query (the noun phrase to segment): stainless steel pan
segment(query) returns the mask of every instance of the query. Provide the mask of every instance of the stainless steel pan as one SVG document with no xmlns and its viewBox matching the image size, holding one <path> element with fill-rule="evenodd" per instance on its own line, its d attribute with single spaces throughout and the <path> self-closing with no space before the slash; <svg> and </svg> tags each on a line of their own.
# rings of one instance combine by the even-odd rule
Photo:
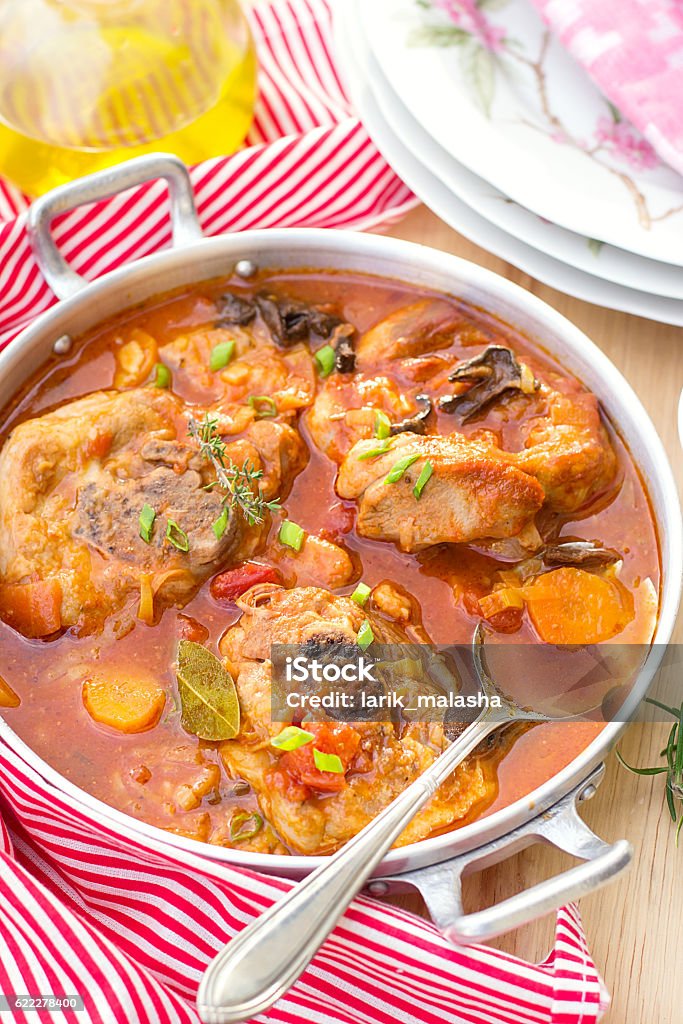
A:
<svg viewBox="0 0 683 1024">
<path fill-rule="evenodd" d="M 655 672 L 663 649 L 670 638 L 679 604 L 683 561 L 681 512 L 671 469 L 658 436 L 633 390 L 602 352 L 572 324 L 534 296 L 485 269 L 442 252 L 390 238 L 327 230 L 264 230 L 204 239 L 197 218 L 189 176 L 181 162 L 171 156 L 155 155 L 138 159 L 56 190 L 37 201 L 29 212 L 29 230 L 37 261 L 60 302 L 37 319 L 0 356 L 0 406 L 4 406 L 49 354 L 69 351 L 70 340 L 126 308 L 171 289 L 228 274 L 240 258 L 271 268 L 343 269 L 384 276 L 455 295 L 493 313 L 528 334 L 588 385 L 601 399 L 605 411 L 618 428 L 647 481 L 659 531 L 663 572 L 660 611 L 654 646 L 638 682 L 645 689 Z M 437 925 L 456 941 L 480 940 L 506 931 L 606 883 L 627 866 L 632 853 L 625 839 L 608 845 L 590 831 L 578 815 L 579 804 L 594 794 L 603 772 L 602 761 L 625 727 L 615 721 L 568 766 L 528 796 L 495 813 L 451 833 L 391 851 L 381 863 L 368 889 L 374 896 L 409 887 L 420 890 Z M 66 265 L 50 234 L 50 223 L 57 214 L 155 178 L 167 180 L 171 195 L 173 249 L 140 260 L 89 284 Z M 0 738 L 32 765 L 49 783 L 75 800 L 94 819 L 200 856 L 294 878 L 302 877 L 320 863 L 320 858 L 270 856 L 203 845 L 165 833 L 109 807 L 72 784 L 34 754 L 1 719 Z M 460 899 L 460 881 L 464 873 L 493 864 L 537 841 L 548 842 L 583 860 L 582 864 L 480 913 L 464 915 Z"/>
</svg>

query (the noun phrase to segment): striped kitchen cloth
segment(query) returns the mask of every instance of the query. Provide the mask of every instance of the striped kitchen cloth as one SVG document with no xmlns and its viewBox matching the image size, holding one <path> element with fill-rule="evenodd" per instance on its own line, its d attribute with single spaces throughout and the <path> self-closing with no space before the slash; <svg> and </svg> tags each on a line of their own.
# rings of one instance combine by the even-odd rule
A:
<svg viewBox="0 0 683 1024">
<path fill-rule="evenodd" d="M 50 993 L 82 998 L 85 1010 L 15 1011 L 11 1020 L 26 1024 L 198 1024 L 194 998 L 204 967 L 228 940 L 294 883 L 176 851 L 161 839 L 143 841 L 59 793 L 6 744 L 0 748 L 0 789 L 6 822 L 4 853 L 0 853 L 0 995 Z M 298 983 L 260 1020 L 290 1024 L 595 1024 L 608 1001 L 588 948 L 577 909 L 570 905 L 558 913 L 554 946 L 546 961 L 536 966 L 486 946 L 455 947 L 431 923 L 400 909 L 363 897 L 357 898 Z"/>
<path fill-rule="evenodd" d="M 221 946 L 288 889 L 292 883 L 177 851 L 162 839 L 146 841 L 53 788 L 10 744 L 0 741 L 0 1020 L 32 1024 L 196 1024 L 195 995 L 202 971 Z M 207 161 L 192 170 L 200 217 L 207 235 L 254 227 L 311 226 L 360 229 L 375 226 L 408 210 L 416 200 L 379 155 L 350 106 L 337 75 L 331 50 L 329 0 L 268 0 L 250 12 L 261 65 L 259 106 L 247 147 L 231 157 Z M 454 947 L 428 922 L 397 908 L 359 897 L 296 986 L 260 1021 L 299 1024 L 588 1024 L 598 1021 L 608 999 L 589 951 L 576 907 L 569 906 L 558 913 L 554 946 L 545 962 L 537 966 L 484 946 Z M 91 279 L 170 242 L 163 185 L 152 183 L 91 207 L 73 211 L 55 222 L 56 241 L 74 268 Z M 30 253 L 25 227 L 26 200 L 10 186 L 0 184 L 0 347 L 55 301 Z M 42 994 L 79 998 L 84 1009 L 13 1007 L 15 996 Z"/>
</svg>

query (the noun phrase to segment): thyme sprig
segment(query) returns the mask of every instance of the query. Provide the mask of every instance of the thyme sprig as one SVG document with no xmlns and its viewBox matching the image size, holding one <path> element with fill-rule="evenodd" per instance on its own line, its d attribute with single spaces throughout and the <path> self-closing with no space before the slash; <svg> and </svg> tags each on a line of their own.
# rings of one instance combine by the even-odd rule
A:
<svg viewBox="0 0 683 1024">
<path fill-rule="evenodd" d="M 275 512 L 280 509 L 279 498 L 267 501 L 258 482 L 263 475 L 263 470 L 258 470 L 246 458 L 241 468 L 231 461 L 227 453 L 227 446 L 218 432 L 218 419 L 207 414 L 200 424 L 191 416 L 188 425 L 189 434 L 197 444 L 203 457 L 213 465 L 217 479 L 206 487 L 210 489 L 217 485 L 224 492 L 223 505 L 233 510 L 238 508 L 250 526 L 261 524 L 267 511 Z"/>
<path fill-rule="evenodd" d="M 683 823 L 683 811 L 679 814 L 679 807 L 683 802 L 683 703 L 677 708 L 664 704 L 653 698 L 645 698 L 647 702 L 670 714 L 675 720 L 670 731 L 666 747 L 660 753 L 660 757 L 665 758 L 666 764 L 640 768 L 628 764 L 617 749 L 616 756 L 621 765 L 633 774 L 641 776 L 650 776 L 666 774 L 666 800 L 669 813 L 676 828 L 675 840 L 677 846 Z"/>
</svg>

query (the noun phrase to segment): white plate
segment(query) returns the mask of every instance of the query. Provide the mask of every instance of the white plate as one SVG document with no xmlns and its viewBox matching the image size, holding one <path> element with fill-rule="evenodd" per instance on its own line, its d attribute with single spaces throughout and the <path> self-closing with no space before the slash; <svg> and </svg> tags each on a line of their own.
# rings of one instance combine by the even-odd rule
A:
<svg viewBox="0 0 683 1024">
<path fill-rule="evenodd" d="M 383 75 L 375 59 L 368 51 L 367 75 L 375 99 L 389 127 L 398 138 L 409 142 L 412 151 L 420 154 L 421 161 L 448 186 L 451 191 L 475 211 L 516 238 L 557 259 L 589 274 L 623 286 L 670 298 L 683 299 L 683 269 L 668 263 L 649 259 L 577 234 L 546 221 L 531 211 L 517 204 L 455 159 L 432 138 L 409 112 Z M 356 46 L 362 46 L 358 21 L 348 27 L 354 35 Z"/>
<path fill-rule="evenodd" d="M 571 267 L 525 244 L 479 215 L 457 197 L 390 129 L 374 96 L 368 73 L 369 50 L 353 29 L 357 19 L 356 2 L 346 0 L 335 7 L 335 41 L 339 56 L 338 65 L 344 74 L 348 92 L 365 126 L 379 150 L 399 175 L 432 210 L 455 229 L 482 247 L 547 284 L 580 299 L 663 322 L 683 326 L 683 303 L 607 282 Z"/>
<path fill-rule="evenodd" d="M 358 6 L 360 22 L 384 75 L 412 115 L 449 154 L 511 198 L 554 224 L 652 259 L 683 266 L 683 178 L 659 163 L 638 134 L 617 115 L 583 71 L 548 32 L 528 0 L 488 0 L 470 8 L 477 11 L 478 28 L 470 22 L 458 27 L 445 13 L 433 9 L 436 0 L 372 0 Z"/>
</svg>

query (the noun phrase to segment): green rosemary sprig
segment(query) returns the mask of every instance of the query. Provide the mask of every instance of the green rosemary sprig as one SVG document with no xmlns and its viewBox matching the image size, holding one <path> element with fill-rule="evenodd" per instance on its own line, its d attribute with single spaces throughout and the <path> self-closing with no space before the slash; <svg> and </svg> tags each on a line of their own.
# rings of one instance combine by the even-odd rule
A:
<svg viewBox="0 0 683 1024">
<path fill-rule="evenodd" d="M 678 807 L 683 801 L 683 703 L 677 708 L 666 705 L 652 698 L 646 698 L 646 701 L 666 712 L 676 719 L 670 731 L 666 747 L 659 753 L 665 760 L 666 764 L 640 768 L 628 764 L 617 749 L 616 756 L 621 765 L 633 774 L 641 776 L 650 776 L 666 774 L 666 800 L 669 813 L 676 828 L 675 840 L 677 846 L 683 823 L 683 812 L 679 813 Z"/>
<path fill-rule="evenodd" d="M 279 498 L 267 502 L 258 483 L 264 472 L 256 469 L 247 458 L 240 468 L 227 456 L 227 447 L 217 430 L 218 419 L 210 417 L 208 413 L 200 424 L 191 416 L 188 425 L 189 434 L 197 444 L 201 453 L 212 465 L 216 474 L 216 481 L 206 486 L 211 488 L 217 485 L 224 491 L 223 504 L 233 510 L 239 509 L 250 526 L 262 523 L 266 512 L 274 512 L 280 509 Z"/>
</svg>

